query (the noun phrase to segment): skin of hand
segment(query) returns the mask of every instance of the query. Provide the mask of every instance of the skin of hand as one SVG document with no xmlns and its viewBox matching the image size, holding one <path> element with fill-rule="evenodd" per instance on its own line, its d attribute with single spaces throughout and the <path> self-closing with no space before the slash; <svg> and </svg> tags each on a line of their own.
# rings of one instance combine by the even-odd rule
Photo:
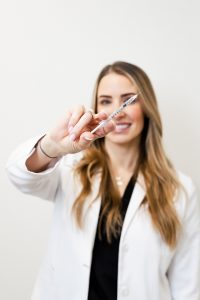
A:
<svg viewBox="0 0 200 300">
<path fill-rule="evenodd" d="M 46 134 L 41 141 L 42 147 L 50 156 L 55 157 L 61 156 L 66 154 L 79 152 L 89 147 L 95 139 L 103 137 L 115 129 L 115 125 L 113 121 L 108 122 L 105 127 L 98 130 L 93 134 L 90 132 L 102 121 L 107 119 L 108 115 L 104 112 L 100 112 L 95 114 L 90 111 L 86 111 L 84 106 L 80 105 L 73 109 L 69 110 L 62 119 L 59 120 L 55 127 Z"/>
</svg>

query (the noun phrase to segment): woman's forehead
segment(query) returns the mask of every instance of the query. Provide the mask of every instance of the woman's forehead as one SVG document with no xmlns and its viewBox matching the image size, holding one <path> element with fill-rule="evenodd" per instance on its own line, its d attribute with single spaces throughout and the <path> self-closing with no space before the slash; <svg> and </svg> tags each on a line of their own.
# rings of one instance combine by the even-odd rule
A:
<svg viewBox="0 0 200 300">
<path fill-rule="evenodd" d="M 97 91 L 97 95 L 99 96 L 102 94 L 108 95 L 113 93 L 117 93 L 121 94 L 126 93 L 133 93 L 137 92 L 137 87 L 133 80 L 129 79 L 127 76 L 115 73 L 109 73 L 102 78 L 99 84 Z"/>
</svg>

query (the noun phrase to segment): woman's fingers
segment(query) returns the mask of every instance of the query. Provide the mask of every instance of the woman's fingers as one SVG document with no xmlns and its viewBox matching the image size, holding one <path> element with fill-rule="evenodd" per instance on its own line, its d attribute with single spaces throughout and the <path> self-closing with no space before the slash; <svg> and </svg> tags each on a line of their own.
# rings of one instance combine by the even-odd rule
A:
<svg viewBox="0 0 200 300">
<path fill-rule="evenodd" d="M 69 111 L 65 114 L 65 118 L 61 119 L 55 128 L 46 135 L 46 139 L 51 142 L 54 147 L 54 152 L 56 156 L 64 155 L 68 153 L 74 153 L 79 152 L 89 147 L 93 141 L 99 138 L 103 137 L 110 132 L 115 128 L 114 122 L 111 121 L 106 124 L 104 128 L 98 129 L 93 135 L 91 132 L 101 121 L 107 119 L 108 115 L 103 112 L 97 114 L 93 114 L 90 110 L 85 112 L 85 108 L 82 106 L 78 106 L 75 111 Z"/>
<path fill-rule="evenodd" d="M 74 141 L 84 133 L 84 139 L 88 140 L 89 141 L 93 141 L 98 138 L 104 137 L 107 134 L 115 129 L 115 124 L 112 120 L 108 122 L 105 126 L 100 128 L 93 135 L 91 132 L 101 121 L 107 119 L 108 115 L 106 113 L 102 112 L 94 115 L 89 111 L 87 111 L 80 119 L 77 124 L 73 127 L 73 129 L 70 133 L 70 141 Z"/>
<path fill-rule="evenodd" d="M 78 137 L 81 133 L 81 132 L 84 128 L 85 127 L 92 121 L 93 117 L 93 115 L 91 111 L 88 111 L 84 113 L 76 124 L 70 132 L 70 138 L 71 140 L 75 140 L 77 136 Z"/>
<path fill-rule="evenodd" d="M 64 116 L 61 117 L 56 123 L 56 124 L 50 131 L 51 136 L 54 141 L 58 142 L 64 138 L 64 137 L 68 135 L 68 125 L 69 121 L 71 118 L 71 112 L 67 111 Z"/>
<path fill-rule="evenodd" d="M 107 114 L 103 112 L 97 114 L 93 114 L 90 109 L 89 111 L 86 111 L 80 118 L 76 124 L 72 127 L 70 127 L 69 132 L 70 136 L 70 140 L 73 141 L 76 139 L 84 132 L 90 131 L 99 124 L 99 122 L 107 118 Z"/>
<path fill-rule="evenodd" d="M 102 111 L 98 113 L 94 116 L 94 119 L 104 120 L 108 118 L 108 114 L 106 112 Z"/>
<path fill-rule="evenodd" d="M 92 136 L 91 138 L 90 135 L 89 136 L 88 132 L 83 132 L 85 133 L 81 134 L 79 141 L 79 146 L 83 149 L 84 149 L 90 146 L 90 144 L 94 141 L 94 137 Z"/>
<path fill-rule="evenodd" d="M 107 119 L 108 115 L 104 112 L 102 112 L 95 114 L 90 110 L 85 112 L 85 106 L 79 105 L 74 109 L 67 112 L 65 116 L 50 133 L 50 137 L 56 142 L 57 142 L 60 148 L 60 153 L 73 153 L 78 152 L 90 146 L 90 145 L 95 139 L 103 137 L 115 128 L 114 123 L 111 121 L 107 123 L 105 127 L 98 130 L 93 135 L 91 132 L 101 121 Z"/>
<path fill-rule="evenodd" d="M 71 110 L 71 117 L 68 123 L 68 129 L 70 132 L 77 123 L 85 112 L 85 107 L 82 105 L 78 105 L 75 109 L 74 108 L 72 112 Z"/>
<path fill-rule="evenodd" d="M 110 120 L 105 126 L 100 128 L 96 131 L 94 135 L 97 137 L 95 138 L 99 138 L 103 137 L 115 129 L 116 125 L 115 125 L 114 121 Z"/>
<path fill-rule="evenodd" d="M 96 131 L 95 134 L 93 134 L 90 132 L 85 132 L 81 134 L 80 139 L 82 138 L 90 143 L 97 139 L 98 138 L 104 137 L 105 135 L 109 133 L 115 129 L 115 124 L 112 120 L 106 124 L 107 125 L 103 127 Z"/>
</svg>

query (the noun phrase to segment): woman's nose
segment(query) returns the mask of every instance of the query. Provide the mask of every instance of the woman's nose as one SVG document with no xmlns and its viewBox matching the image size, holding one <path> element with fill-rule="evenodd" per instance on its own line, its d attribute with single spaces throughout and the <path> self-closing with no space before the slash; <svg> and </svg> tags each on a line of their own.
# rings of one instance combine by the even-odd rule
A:
<svg viewBox="0 0 200 300">
<path fill-rule="evenodd" d="M 116 114 L 115 118 L 116 120 L 120 119 L 125 116 L 125 113 L 123 109 L 122 111 L 117 114 Z"/>
</svg>

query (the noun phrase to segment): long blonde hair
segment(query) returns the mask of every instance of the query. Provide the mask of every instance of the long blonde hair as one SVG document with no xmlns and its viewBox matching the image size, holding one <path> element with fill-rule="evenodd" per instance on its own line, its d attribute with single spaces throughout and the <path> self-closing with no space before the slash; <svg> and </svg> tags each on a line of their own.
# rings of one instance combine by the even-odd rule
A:
<svg viewBox="0 0 200 300">
<path fill-rule="evenodd" d="M 177 190 L 180 186 L 176 173 L 171 163 L 165 154 L 162 143 L 162 125 L 155 94 L 151 83 L 145 72 L 137 66 L 126 62 L 119 61 L 105 67 L 100 73 L 97 79 L 94 91 L 93 104 L 93 108 L 96 113 L 97 109 L 97 93 L 99 84 L 102 78 L 110 73 L 116 73 L 125 76 L 135 83 L 139 92 L 141 105 L 144 113 L 145 124 L 142 132 L 140 146 L 139 157 L 135 174 L 135 180 L 137 180 L 138 172 L 142 173 L 145 181 L 146 189 L 146 195 L 142 203 L 147 203 L 152 222 L 154 226 L 158 231 L 165 242 L 172 248 L 176 245 L 177 235 L 180 224 L 173 203 L 173 199 Z M 102 220 L 105 218 L 106 232 L 108 241 L 112 241 L 112 236 L 116 237 L 120 230 L 122 222 L 120 211 L 120 204 L 121 206 L 120 196 L 109 170 L 109 157 L 104 146 L 104 137 L 95 141 L 91 147 L 84 151 L 84 155 L 82 159 L 77 165 L 74 173 L 79 176 L 82 184 L 82 189 L 73 206 L 73 212 L 79 226 L 82 227 L 82 214 L 85 201 L 87 197 L 90 193 L 93 179 L 97 171 L 101 170 L 101 181 L 98 196 L 101 196 L 102 208 L 100 217 L 99 234 Z"/>
</svg>

